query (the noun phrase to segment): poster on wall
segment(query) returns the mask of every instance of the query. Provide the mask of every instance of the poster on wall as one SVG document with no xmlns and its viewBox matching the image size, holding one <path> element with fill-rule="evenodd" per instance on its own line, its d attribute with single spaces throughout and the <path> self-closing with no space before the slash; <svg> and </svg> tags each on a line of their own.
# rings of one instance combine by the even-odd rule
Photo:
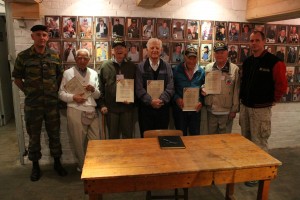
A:
<svg viewBox="0 0 300 200">
<path fill-rule="evenodd" d="M 215 21 L 215 40 L 218 41 L 226 41 L 227 27 L 227 22 L 217 21 Z"/>
<path fill-rule="evenodd" d="M 128 41 L 126 45 L 127 49 L 127 58 L 133 62 L 136 63 L 140 62 L 140 59 L 141 45 L 139 41 L 130 41 L 129 43 Z"/>
<path fill-rule="evenodd" d="M 274 43 L 276 42 L 277 30 L 277 26 L 274 24 L 268 24 L 270 25 L 266 25 L 266 43 Z"/>
<path fill-rule="evenodd" d="M 109 18 L 107 17 L 95 17 L 95 31 L 96 39 L 101 39 L 105 38 L 104 39 L 108 37 L 109 31 L 109 25 L 108 27 L 109 22 Z"/>
<path fill-rule="evenodd" d="M 78 24 L 79 30 L 79 38 L 82 39 L 92 39 L 93 31 L 93 17 L 80 17 L 82 16 L 78 17 L 79 25 Z"/>
<path fill-rule="evenodd" d="M 56 41 L 50 40 L 52 41 L 48 41 L 47 45 L 49 49 L 50 49 L 57 53 L 60 57 L 61 59 L 61 43 L 60 41 Z"/>
<path fill-rule="evenodd" d="M 171 19 L 166 19 L 158 18 L 157 21 L 157 36 L 158 38 L 163 40 L 170 39 L 170 36 L 171 32 L 170 34 Z"/>
<path fill-rule="evenodd" d="M 249 45 L 244 44 L 240 46 L 240 52 L 239 63 L 243 63 L 247 57 L 248 57 L 252 54 L 249 53 L 251 52 L 250 49 Z"/>
<path fill-rule="evenodd" d="M 289 43 L 298 44 L 299 40 L 299 26 L 293 25 L 291 25 L 289 29 Z"/>
<path fill-rule="evenodd" d="M 241 28 L 240 41 L 243 42 L 247 43 L 250 42 L 250 35 L 252 32 L 254 28 L 254 25 L 250 23 L 242 23 L 241 26 Z"/>
<path fill-rule="evenodd" d="M 238 62 L 238 54 L 239 50 L 238 45 L 229 45 L 228 57 L 231 62 L 237 64 Z"/>
<path fill-rule="evenodd" d="M 141 29 L 142 35 L 142 39 L 147 39 L 147 40 L 151 38 L 156 36 L 155 31 L 155 25 L 153 24 L 156 24 L 156 19 L 154 18 L 142 18 L 142 27 L 141 25 L 142 31 Z"/>
<path fill-rule="evenodd" d="M 49 39 L 56 39 L 60 38 L 61 34 L 60 23 L 60 16 L 45 16 L 45 26 L 47 26 L 49 34 Z"/>
<path fill-rule="evenodd" d="M 73 16 L 63 16 L 62 18 L 63 28 L 62 30 L 63 34 L 63 38 L 66 39 L 75 39 L 77 34 L 77 17 Z"/>
<path fill-rule="evenodd" d="M 63 43 L 63 55 L 62 57 L 64 62 L 75 62 L 76 53 L 77 45 L 76 41 L 66 41 L 64 42 Z"/>
<path fill-rule="evenodd" d="M 140 18 L 127 18 L 126 21 L 126 35 L 128 40 L 135 39 L 139 39 L 140 37 Z"/>
<path fill-rule="evenodd" d="M 185 37 L 185 24 L 186 20 L 182 19 L 173 19 L 172 22 L 172 38 L 175 40 L 183 40 Z"/>
<path fill-rule="evenodd" d="M 240 23 L 236 22 L 229 22 L 228 29 L 228 38 L 229 42 L 237 42 L 239 41 L 240 27 Z"/>
<path fill-rule="evenodd" d="M 187 33 L 186 33 L 188 41 L 189 40 L 198 40 L 199 30 L 199 21 L 197 20 L 187 20 Z"/>
<path fill-rule="evenodd" d="M 113 17 L 111 18 L 112 28 L 112 38 L 120 37 L 124 37 L 125 29 L 124 30 L 125 24 L 125 17 Z"/>
<path fill-rule="evenodd" d="M 200 50 L 200 54 L 201 62 L 211 62 L 212 60 L 212 44 L 210 43 L 203 43 L 202 45 L 201 43 Z"/>
<path fill-rule="evenodd" d="M 201 39 L 204 40 L 212 40 L 213 30 L 213 21 L 201 21 Z"/>
<path fill-rule="evenodd" d="M 96 41 L 95 46 L 95 52 L 96 62 L 101 62 L 109 59 L 109 51 L 108 42 L 106 41 Z"/>
<path fill-rule="evenodd" d="M 171 62 L 178 63 L 183 62 L 184 60 L 184 50 L 185 44 L 182 42 L 175 42 L 177 43 L 172 43 L 172 58 Z"/>
<path fill-rule="evenodd" d="M 287 43 L 287 31 L 288 33 L 287 29 L 287 25 L 278 25 L 278 30 L 277 28 L 278 33 L 277 38 L 277 43 L 279 43 L 283 44 Z"/>
</svg>

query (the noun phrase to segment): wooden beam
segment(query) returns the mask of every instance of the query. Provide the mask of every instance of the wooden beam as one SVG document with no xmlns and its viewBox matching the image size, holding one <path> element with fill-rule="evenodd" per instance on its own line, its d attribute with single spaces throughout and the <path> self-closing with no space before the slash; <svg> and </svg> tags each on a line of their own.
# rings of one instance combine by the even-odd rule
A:
<svg viewBox="0 0 300 200">
<path fill-rule="evenodd" d="M 137 0 L 137 6 L 148 8 L 151 8 L 160 7 L 164 5 L 170 1 L 172 0 Z"/>
<path fill-rule="evenodd" d="M 300 16 L 300 1 L 292 0 L 248 0 L 247 5 L 246 17 L 247 21 L 267 22 L 274 21 L 292 19 L 299 18 Z"/>
</svg>

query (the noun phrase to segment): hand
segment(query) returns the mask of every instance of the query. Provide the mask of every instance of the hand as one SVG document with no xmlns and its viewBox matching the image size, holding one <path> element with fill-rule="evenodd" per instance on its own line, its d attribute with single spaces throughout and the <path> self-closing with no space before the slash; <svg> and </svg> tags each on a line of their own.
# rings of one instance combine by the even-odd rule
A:
<svg viewBox="0 0 300 200">
<path fill-rule="evenodd" d="M 201 102 L 198 102 L 197 106 L 196 104 L 196 112 L 199 112 L 203 106 Z"/>
<path fill-rule="evenodd" d="M 206 92 L 205 88 L 201 88 L 201 94 L 204 96 L 208 95 L 206 93 Z"/>
<path fill-rule="evenodd" d="M 107 114 L 108 112 L 108 108 L 106 107 L 102 107 L 100 111 L 102 114 Z"/>
<path fill-rule="evenodd" d="M 73 100 L 77 103 L 83 103 L 87 100 L 83 97 L 84 93 L 80 93 L 82 94 L 77 94 L 73 95 Z"/>
<path fill-rule="evenodd" d="M 184 105 L 183 100 L 182 98 L 178 98 L 177 100 L 176 98 L 176 103 L 180 109 L 183 109 Z"/>
<path fill-rule="evenodd" d="M 163 105 L 164 105 L 163 101 L 159 99 L 153 99 L 151 102 L 151 106 L 156 109 L 158 109 Z"/>
<path fill-rule="evenodd" d="M 132 102 L 124 101 L 123 103 L 128 105 L 129 104 L 133 103 Z"/>
<path fill-rule="evenodd" d="M 96 90 L 95 89 L 92 85 L 87 85 L 86 87 L 85 85 L 85 89 L 88 91 L 91 91 L 92 93 Z"/>
<path fill-rule="evenodd" d="M 234 119 L 236 117 L 236 113 L 234 112 L 230 112 L 229 115 L 229 119 Z"/>
</svg>

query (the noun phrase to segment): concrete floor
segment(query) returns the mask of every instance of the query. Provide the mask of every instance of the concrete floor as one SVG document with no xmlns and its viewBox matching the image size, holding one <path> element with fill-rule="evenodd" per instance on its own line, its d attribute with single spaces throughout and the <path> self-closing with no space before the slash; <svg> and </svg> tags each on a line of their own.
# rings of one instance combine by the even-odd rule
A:
<svg viewBox="0 0 300 200">
<path fill-rule="evenodd" d="M 52 165 L 41 165 L 42 175 L 41 179 L 36 182 L 30 182 L 29 177 L 31 170 L 31 165 L 21 165 L 19 161 L 17 137 L 15 131 L 15 125 L 13 119 L 9 124 L 0 128 L 0 199 L 3 200 L 53 200 L 84 200 L 89 198 L 83 193 L 83 184 L 80 178 L 80 173 L 76 171 L 76 164 L 64 165 L 69 173 L 67 177 L 59 177 L 54 171 Z M 271 186 L 269 196 L 269 200 L 300 200 L 300 191 L 299 187 L 300 183 L 300 147 L 296 148 L 274 149 L 270 150 L 271 155 L 283 162 L 283 164 L 279 169 L 279 174 L 277 178 L 271 182 Z M 225 186 L 223 185 L 214 186 L 189 189 L 189 200 L 199 199 L 204 200 L 224 200 Z M 256 195 L 257 187 L 250 188 L 241 183 L 235 185 L 235 198 L 239 200 L 252 200 L 256 199 Z M 145 192 L 131 192 L 129 193 L 105 194 L 103 200 L 141 200 L 145 199 Z M 166 193 L 174 191 L 154 191 L 157 193 Z"/>
</svg>

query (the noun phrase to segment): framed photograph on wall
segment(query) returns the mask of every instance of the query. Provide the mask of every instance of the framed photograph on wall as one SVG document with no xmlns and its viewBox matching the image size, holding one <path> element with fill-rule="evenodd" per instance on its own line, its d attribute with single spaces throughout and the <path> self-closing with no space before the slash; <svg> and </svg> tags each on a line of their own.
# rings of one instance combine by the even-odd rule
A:
<svg viewBox="0 0 300 200">
<path fill-rule="evenodd" d="M 171 62 L 175 63 L 179 63 L 184 61 L 184 54 L 183 56 L 184 52 L 185 46 L 184 42 L 175 42 L 177 43 L 172 43 L 172 58 Z"/>
<path fill-rule="evenodd" d="M 201 39 L 204 40 L 208 41 L 212 40 L 213 30 L 213 21 L 201 21 Z"/>
<path fill-rule="evenodd" d="M 250 35 L 252 32 L 254 28 L 254 25 L 251 23 L 243 23 L 241 24 L 241 28 L 240 41 L 243 42 L 249 42 L 250 40 Z"/>
<path fill-rule="evenodd" d="M 145 61 L 148 57 L 146 43 L 147 45 L 147 41 L 142 41 L 142 61 Z"/>
<path fill-rule="evenodd" d="M 127 18 L 126 21 L 126 38 L 130 40 L 133 39 L 135 40 L 140 38 L 140 24 L 141 24 L 140 20 L 142 19 L 138 18 Z"/>
<path fill-rule="evenodd" d="M 229 50 L 228 53 L 228 57 L 232 63 L 233 63 L 237 64 L 238 62 L 238 57 L 239 57 L 238 55 L 239 49 L 238 45 L 230 45 L 228 46 Z"/>
<path fill-rule="evenodd" d="M 187 36 L 187 40 L 198 40 L 199 36 L 198 38 L 199 32 L 199 21 L 197 20 L 187 20 L 187 30 L 186 34 Z"/>
<path fill-rule="evenodd" d="M 75 16 L 63 16 L 62 19 L 62 25 L 63 39 L 75 39 L 77 34 L 77 17 Z"/>
<path fill-rule="evenodd" d="M 90 62 L 94 61 L 93 60 L 93 56 L 94 58 L 93 53 L 93 47 L 94 49 L 93 44 L 93 42 L 91 41 L 81 41 L 80 40 L 79 45 L 80 50 L 81 48 L 86 49 L 90 52 Z"/>
<path fill-rule="evenodd" d="M 92 39 L 93 31 L 93 17 L 87 17 L 82 16 L 78 17 L 78 18 L 79 36 L 80 39 Z"/>
<path fill-rule="evenodd" d="M 201 43 L 200 50 L 200 61 L 203 62 L 211 62 L 212 60 L 212 44 L 210 43 L 203 43 L 202 45 Z"/>
<path fill-rule="evenodd" d="M 61 59 L 61 41 L 57 41 L 51 40 L 52 41 L 48 41 L 47 44 L 48 48 L 52 50 L 57 53 L 60 57 Z"/>
<path fill-rule="evenodd" d="M 297 61 L 298 47 L 296 46 L 288 46 L 287 49 L 288 53 L 287 51 L 287 58 L 286 63 L 291 64 L 297 63 L 295 62 Z"/>
<path fill-rule="evenodd" d="M 265 45 L 265 48 L 268 52 L 273 54 L 276 55 L 276 46 L 272 45 Z"/>
<path fill-rule="evenodd" d="M 228 25 L 228 41 L 231 42 L 237 42 L 239 41 L 240 27 L 240 23 L 238 22 L 229 22 Z"/>
<path fill-rule="evenodd" d="M 263 24 L 254 24 L 254 29 L 258 31 L 260 31 L 264 33 L 265 33 L 265 25 Z"/>
<path fill-rule="evenodd" d="M 111 30 L 112 28 L 112 38 L 120 37 L 124 37 L 125 29 L 124 30 L 125 24 L 125 17 L 112 17 L 111 20 L 112 26 Z"/>
<path fill-rule="evenodd" d="M 166 19 L 158 18 L 157 21 L 157 36 L 158 38 L 163 40 L 170 39 L 170 33 L 171 35 L 170 29 L 171 23 L 171 19 Z"/>
<path fill-rule="evenodd" d="M 215 21 L 215 40 L 218 41 L 226 41 L 227 29 L 227 22 L 217 21 Z"/>
<path fill-rule="evenodd" d="M 300 85 L 294 85 L 293 92 L 293 98 L 292 96 L 293 99 L 292 100 L 296 102 L 299 102 L 300 100 Z"/>
<path fill-rule="evenodd" d="M 170 62 L 170 43 L 166 42 L 163 42 L 162 45 L 162 51 L 160 57 L 161 59 L 168 63 Z"/>
<path fill-rule="evenodd" d="M 172 22 L 172 38 L 175 40 L 183 40 L 185 37 L 185 26 L 186 20 L 184 19 L 173 19 Z"/>
<path fill-rule="evenodd" d="M 77 47 L 77 42 L 75 41 L 64 41 L 63 44 L 63 55 L 62 57 L 64 62 L 75 62 L 76 53 Z"/>
<path fill-rule="evenodd" d="M 277 30 L 277 25 L 273 24 L 267 24 L 266 27 L 266 43 L 274 43 L 276 42 Z"/>
<path fill-rule="evenodd" d="M 95 33 L 96 39 L 106 39 L 108 37 L 109 31 L 109 17 L 95 17 Z"/>
<path fill-rule="evenodd" d="M 126 48 L 127 46 L 127 59 L 131 60 L 132 62 L 136 63 L 140 62 L 141 58 L 141 43 L 138 41 L 127 41 Z"/>
<path fill-rule="evenodd" d="M 109 45 L 108 41 L 96 41 L 95 46 L 95 54 L 96 62 L 101 62 L 109 59 Z"/>
<path fill-rule="evenodd" d="M 288 40 L 287 36 L 288 30 L 288 26 L 286 25 L 278 25 L 278 27 L 277 32 L 278 30 L 277 39 L 277 43 L 279 43 L 283 44 L 287 43 L 287 38 Z"/>
<path fill-rule="evenodd" d="M 141 33 L 142 31 L 142 39 L 146 39 L 147 40 L 151 38 L 156 36 L 155 32 L 155 28 L 156 20 L 155 18 L 142 18 L 142 24 L 141 29 L 142 27 Z"/>
<path fill-rule="evenodd" d="M 293 96 L 294 86 L 292 85 L 288 85 L 287 88 L 286 93 L 282 96 L 281 101 L 282 102 L 292 102 L 293 100 Z"/>
<path fill-rule="evenodd" d="M 289 43 L 298 44 L 299 40 L 299 26 L 294 25 L 290 25 L 292 26 L 289 26 Z"/>
<path fill-rule="evenodd" d="M 61 37 L 60 18 L 60 16 L 45 16 L 45 25 L 47 26 L 49 33 L 49 39 L 57 39 Z"/>
<path fill-rule="evenodd" d="M 240 46 L 240 52 L 239 63 L 243 63 L 247 57 L 248 57 L 252 54 L 251 53 L 249 45 L 243 44 L 241 45 Z"/>
<path fill-rule="evenodd" d="M 286 53 L 286 47 L 281 45 L 277 46 L 276 47 L 276 54 L 275 54 L 280 60 L 284 62 L 285 61 Z"/>
</svg>

